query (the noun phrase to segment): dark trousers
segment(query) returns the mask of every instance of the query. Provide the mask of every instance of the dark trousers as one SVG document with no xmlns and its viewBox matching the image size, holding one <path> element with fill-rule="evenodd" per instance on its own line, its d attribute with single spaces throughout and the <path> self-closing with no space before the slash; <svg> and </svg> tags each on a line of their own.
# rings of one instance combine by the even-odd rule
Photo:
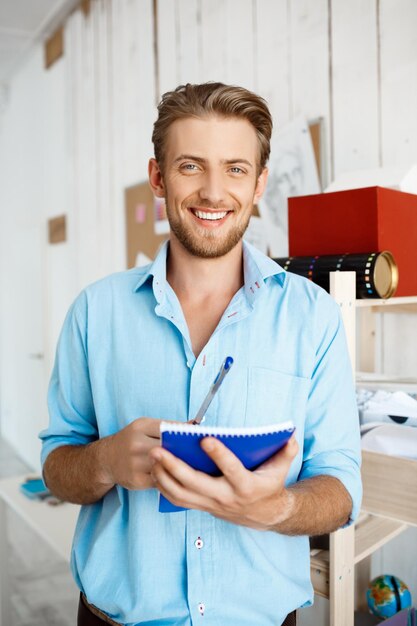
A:
<svg viewBox="0 0 417 626">
<path fill-rule="evenodd" d="M 296 611 L 290 613 L 284 621 L 282 626 L 296 626 Z"/>
<path fill-rule="evenodd" d="M 107 622 L 94 614 L 90 610 L 83 601 L 82 596 L 80 597 L 78 612 L 77 626 L 102 626 L 107 623 L 111 623 L 112 622 Z M 296 626 L 296 611 L 288 615 L 284 622 L 282 626 Z"/>
</svg>

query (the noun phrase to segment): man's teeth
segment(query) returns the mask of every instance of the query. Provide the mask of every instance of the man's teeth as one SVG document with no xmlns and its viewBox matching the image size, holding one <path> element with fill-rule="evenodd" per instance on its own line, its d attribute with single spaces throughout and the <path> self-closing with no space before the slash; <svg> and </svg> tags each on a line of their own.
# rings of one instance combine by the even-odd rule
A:
<svg viewBox="0 0 417 626">
<path fill-rule="evenodd" d="M 222 219 L 227 215 L 227 211 L 218 212 L 214 213 L 209 213 L 195 210 L 194 212 L 197 217 L 201 219 L 212 220 L 218 220 Z"/>
</svg>

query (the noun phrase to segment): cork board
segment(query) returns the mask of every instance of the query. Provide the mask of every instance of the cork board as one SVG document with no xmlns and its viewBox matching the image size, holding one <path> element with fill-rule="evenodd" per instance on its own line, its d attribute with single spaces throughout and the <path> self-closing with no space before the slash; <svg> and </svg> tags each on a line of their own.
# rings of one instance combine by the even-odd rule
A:
<svg viewBox="0 0 417 626">
<path fill-rule="evenodd" d="M 127 261 L 128 269 L 137 266 L 137 259 L 139 254 L 147 256 L 150 260 L 154 259 L 159 248 L 164 241 L 168 239 L 168 224 L 166 219 L 164 202 L 155 198 L 147 181 L 125 189 L 126 232 L 127 244 Z"/>
<path fill-rule="evenodd" d="M 44 49 L 44 55 L 45 69 L 47 69 L 53 65 L 59 58 L 63 56 L 64 52 L 64 30 L 62 26 L 55 31 L 55 33 L 46 41 Z"/>
<path fill-rule="evenodd" d="M 90 13 L 91 9 L 91 0 L 81 0 L 79 6 L 83 13 L 85 17 L 88 17 Z"/>
<path fill-rule="evenodd" d="M 67 238 L 66 231 L 66 216 L 62 215 L 48 220 L 48 242 L 51 244 L 55 244 L 65 242 Z"/>
<path fill-rule="evenodd" d="M 309 129 L 313 147 L 316 163 L 318 174 L 322 189 L 326 187 L 327 185 L 325 169 L 325 164 L 323 150 L 324 150 L 323 141 L 323 118 L 319 118 L 319 119 L 309 122 Z"/>
</svg>

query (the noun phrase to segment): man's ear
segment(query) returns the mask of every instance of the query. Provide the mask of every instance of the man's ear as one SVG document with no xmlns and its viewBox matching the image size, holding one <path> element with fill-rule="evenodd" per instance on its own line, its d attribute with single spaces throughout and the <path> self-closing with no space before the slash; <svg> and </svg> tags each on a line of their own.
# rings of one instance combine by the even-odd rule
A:
<svg viewBox="0 0 417 626">
<path fill-rule="evenodd" d="M 267 167 L 265 167 L 262 171 L 260 175 L 258 176 L 254 197 L 254 203 L 256 204 L 262 196 L 265 190 L 267 182 L 269 171 Z"/>
<path fill-rule="evenodd" d="M 148 172 L 149 182 L 153 192 L 154 196 L 161 198 L 165 198 L 165 187 L 161 171 L 158 163 L 155 158 L 150 158 L 148 166 Z"/>
</svg>

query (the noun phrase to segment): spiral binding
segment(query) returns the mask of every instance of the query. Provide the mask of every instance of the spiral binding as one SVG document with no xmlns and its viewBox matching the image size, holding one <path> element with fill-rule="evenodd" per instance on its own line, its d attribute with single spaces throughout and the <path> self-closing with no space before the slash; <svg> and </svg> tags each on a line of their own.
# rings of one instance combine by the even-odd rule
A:
<svg viewBox="0 0 417 626">
<path fill-rule="evenodd" d="M 188 435 L 207 436 L 225 436 L 236 437 L 253 436 L 266 434 L 270 434 L 278 432 L 289 432 L 294 430 L 294 424 L 290 421 L 279 424 L 275 424 L 256 427 L 235 427 L 203 426 L 184 423 L 161 422 L 160 429 L 160 433 L 171 433 Z"/>
</svg>

